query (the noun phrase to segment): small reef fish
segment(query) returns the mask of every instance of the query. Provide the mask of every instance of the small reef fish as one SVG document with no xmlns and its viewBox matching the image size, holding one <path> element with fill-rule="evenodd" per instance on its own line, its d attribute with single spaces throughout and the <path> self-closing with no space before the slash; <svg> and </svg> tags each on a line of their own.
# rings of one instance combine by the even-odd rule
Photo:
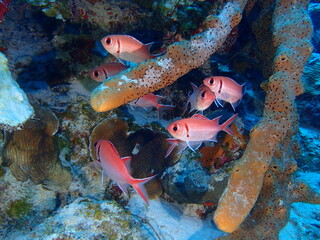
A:
<svg viewBox="0 0 320 240">
<path fill-rule="evenodd" d="M 190 109 L 189 113 L 194 110 L 198 111 L 202 114 L 204 110 L 211 106 L 211 105 L 215 100 L 215 95 L 210 89 L 210 88 L 203 84 L 202 84 L 198 87 L 193 83 L 191 83 L 193 90 L 192 94 L 189 97 L 184 109 L 183 115 L 186 111 L 188 107 L 188 106 L 190 102 Z"/>
<path fill-rule="evenodd" d="M 160 110 L 165 108 L 170 109 L 176 108 L 174 107 L 176 106 L 159 104 L 158 101 L 164 98 L 163 96 L 152 94 L 154 93 L 149 93 L 129 103 L 131 106 L 140 107 L 144 108 L 153 107 L 157 108 L 158 112 L 158 120 L 160 117 Z"/>
<path fill-rule="evenodd" d="M 242 98 L 243 94 L 243 86 L 245 85 L 240 85 L 232 79 L 227 77 L 221 76 L 212 76 L 214 77 L 209 77 L 203 80 L 203 83 L 211 89 L 211 91 L 215 93 L 216 99 L 215 101 L 222 107 L 223 107 L 223 103 L 220 101 L 222 100 L 230 103 L 234 111 L 236 107 L 240 102 Z"/>
<path fill-rule="evenodd" d="M 128 69 L 129 67 L 119 62 L 111 62 L 109 63 L 108 63 L 93 69 L 90 71 L 89 76 L 94 80 L 100 82 L 102 82 L 109 77 L 117 75 L 119 73 L 124 70 Z"/>
<path fill-rule="evenodd" d="M 219 123 L 220 116 L 211 120 L 200 114 L 194 114 L 191 118 L 187 118 L 175 121 L 169 124 L 167 128 L 168 132 L 176 139 L 167 139 L 172 145 L 167 152 L 166 156 L 168 156 L 171 152 L 175 146 L 178 146 L 178 154 L 188 146 L 192 151 L 197 150 L 204 141 L 217 141 L 216 137 L 219 131 L 224 131 L 228 133 L 228 134 L 233 135 L 232 131 L 228 126 L 233 123 L 236 118 L 238 114 L 234 115 L 221 125 Z"/>
<path fill-rule="evenodd" d="M 141 179 L 136 179 L 131 176 L 130 161 L 132 157 L 125 157 L 121 158 L 119 154 L 113 144 L 109 140 L 99 139 L 95 145 L 96 152 L 98 161 L 103 169 L 102 177 L 105 174 L 110 178 L 117 183 L 121 190 L 128 196 L 128 186 L 131 185 L 135 190 L 142 198 L 148 206 L 148 196 L 144 187 L 143 184 L 151 180 L 154 176 L 149 177 Z"/>
<path fill-rule="evenodd" d="M 153 43 L 144 44 L 138 40 L 131 36 L 127 35 L 107 35 L 106 37 L 102 38 L 101 42 L 103 46 L 109 53 L 113 55 L 119 59 L 135 63 L 139 63 L 148 59 L 152 59 L 158 56 L 163 54 L 163 53 L 152 55 L 154 54 L 150 54 L 150 49 Z"/>
</svg>

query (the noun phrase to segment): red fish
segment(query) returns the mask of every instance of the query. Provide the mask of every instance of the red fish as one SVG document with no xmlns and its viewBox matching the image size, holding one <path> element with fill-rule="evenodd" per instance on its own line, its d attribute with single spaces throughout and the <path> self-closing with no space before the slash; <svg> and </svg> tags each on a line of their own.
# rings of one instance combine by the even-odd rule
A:
<svg viewBox="0 0 320 240">
<path fill-rule="evenodd" d="M 106 64 L 105 64 L 94 69 L 90 71 L 89 76 L 94 80 L 100 82 L 102 82 L 109 77 L 117 75 L 119 73 L 124 70 L 129 68 L 129 67 L 119 62 L 111 62 Z"/>
<path fill-rule="evenodd" d="M 104 48 L 111 54 L 120 59 L 134 63 L 138 63 L 144 61 L 148 59 L 152 59 L 164 53 L 154 55 L 150 54 L 150 49 L 153 43 L 144 44 L 138 40 L 131 36 L 127 35 L 109 35 L 103 38 L 102 38 L 101 42 Z"/>
<path fill-rule="evenodd" d="M 232 131 L 228 126 L 233 123 L 236 118 L 238 114 L 236 114 L 231 117 L 225 122 L 221 125 L 219 125 L 219 120 L 221 116 L 211 120 L 200 114 L 196 114 L 190 118 L 181 119 L 173 122 L 168 125 L 167 129 L 172 136 L 178 140 L 186 143 L 183 148 L 189 147 L 193 151 L 199 148 L 201 144 L 205 141 L 217 141 L 216 137 L 219 131 L 224 131 L 228 133 L 228 134 L 233 135 Z M 171 140 L 174 145 L 177 145 L 181 142 Z M 168 151 L 166 155 L 167 157 L 170 153 L 169 150 L 173 150 L 172 146 Z M 180 152 L 185 149 L 181 150 L 180 146 Z"/>
<path fill-rule="evenodd" d="M 11 0 L 0 0 L 0 21 L 1 23 L 5 15 L 9 10 L 9 5 L 11 2 Z"/>
<path fill-rule="evenodd" d="M 147 108 L 149 107 L 153 107 L 157 108 L 158 112 L 158 119 L 160 116 L 160 110 L 164 108 L 166 108 L 170 109 L 175 108 L 175 106 L 169 105 L 163 105 L 158 103 L 158 101 L 164 98 L 163 96 L 156 95 L 152 93 L 149 93 L 129 103 L 132 106 Z"/>
<path fill-rule="evenodd" d="M 212 76 L 214 77 L 209 77 L 203 80 L 203 83 L 211 89 L 211 91 L 215 93 L 216 98 L 216 102 L 222 107 L 223 107 L 223 103 L 220 101 L 222 100 L 230 103 L 234 111 L 236 107 L 240 102 L 242 98 L 243 94 L 243 86 L 245 85 L 240 85 L 232 79 L 227 77 L 221 76 Z"/>
<path fill-rule="evenodd" d="M 141 179 L 136 179 L 131 176 L 130 163 L 131 157 L 123 157 L 122 159 L 114 146 L 110 141 L 100 139 L 95 145 L 98 162 L 100 163 L 103 170 L 103 175 L 105 174 L 110 178 L 117 183 L 121 190 L 128 196 L 128 191 L 127 189 L 130 184 L 142 198 L 148 206 L 148 196 L 144 187 L 143 184 L 151 180 L 154 176 L 149 177 Z"/>
<path fill-rule="evenodd" d="M 193 83 L 191 83 L 193 90 L 192 94 L 190 95 L 188 100 L 185 106 L 183 114 L 184 114 L 187 109 L 189 102 L 190 104 L 190 112 L 194 110 L 196 110 L 202 113 L 206 109 L 215 101 L 215 95 L 210 89 L 210 88 L 203 84 L 198 87 Z"/>
</svg>

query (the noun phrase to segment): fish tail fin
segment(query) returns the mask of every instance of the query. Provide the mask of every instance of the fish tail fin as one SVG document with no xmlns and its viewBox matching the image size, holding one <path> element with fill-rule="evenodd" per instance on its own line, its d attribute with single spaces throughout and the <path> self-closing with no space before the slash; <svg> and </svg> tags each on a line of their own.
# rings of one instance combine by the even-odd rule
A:
<svg viewBox="0 0 320 240">
<path fill-rule="evenodd" d="M 164 54 L 168 51 L 166 50 L 163 51 L 157 54 L 151 54 L 152 57 L 155 58 L 159 56 L 165 55 Z"/>
<path fill-rule="evenodd" d="M 159 104 L 155 107 L 157 107 L 158 113 L 158 119 L 160 119 L 160 112 L 161 110 L 166 109 L 172 110 L 172 109 L 176 107 L 172 105 L 167 105 Z"/>
<path fill-rule="evenodd" d="M 133 178 L 132 181 L 131 185 L 135 190 L 141 197 L 148 206 L 149 204 L 148 199 L 148 195 L 144 186 L 145 183 L 149 181 L 157 175 L 141 179 L 137 179 Z"/>
<path fill-rule="evenodd" d="M 149 53 L 150 53 L 150 54 L 153 58 L 163 55 L 165 53 L 166 53 L 167 50 L 165 50 L 157 54 L 152 54 L 149 52 L 151 52 L 151 47 L 156 43 L 154 42 L 149 42 L 151 43 L 144 44 L 147 48 Z"/>
<path fill-rule="evenodd" d="M 155 42 L 149 42 L 151 43 L 144 44 L 147 48 L 150 53 L 151 46 L 152 47 Z"/>
<path fill-rule="evenodd" d="M 234 134 L 233 132 L 229 127 L 235 120 L 238 115 L 239 114 L 235 114 L 231 117 L 225 122 L 221 125 L 222 129 L 220 130 L 222 130 L 233 136 Z"/>
</svg>

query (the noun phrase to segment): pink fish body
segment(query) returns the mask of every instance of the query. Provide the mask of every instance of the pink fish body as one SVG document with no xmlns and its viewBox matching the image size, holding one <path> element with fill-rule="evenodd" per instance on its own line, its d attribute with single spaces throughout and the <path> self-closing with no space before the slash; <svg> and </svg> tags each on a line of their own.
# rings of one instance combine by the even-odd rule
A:
<svg viewBox="0 0 320 240">
<path fill-rule="evenodd" d="M 189 97 L 188 101 L 185 106 L 184 111 L 184 113 L 187 109 L 189 102 L 190 104 L 190 112 L 194 110 L 200 111 L 201 113 L 211 105 L 215 100 L 215 95 L 210 89 L 210 88 L 203 84 L 198 87 L 193 83 L 191 83 L 193 90 L 192 94 Z"/>
<path fill-rule="evenodd" d="M 140 179 L 136 179 L 131 176 L 130 169 L 130 163 L 131 157 L 127 157 L 121 158 L 114 146 L 110 141 L 100 139 L 95 145 L 96 150 L 97 158 L 100 163 L 103 170 L 103 174 L 107 175 L 111 179 L 116 182 L 123 192 L 128 196 L 128 191 L 127 189 L 130 184 L 142 198 L 148 206 L 148 197 L 145 189 L 143 185 L 145 183 L 152 179 L 154 176 L 146 178 Z"/>
<path fill-rule="evenodd" d="M 221 116 L 211 120 L 200 114 L 196 114 L 190 118 L 181 119 L 173 122 L 168 125 L 167 129 L 172 136 L 176 139 L 181 141 L 174 141 L 171 139 L 169 139 L 170 144 L 178 145 L 184 142 L 187 144 L 183 144 L 184 148 L 182 149 L 180 145 L 180 153 L 188 145 L 193 151 L 199 148 L 203 141 L 217 141 L 216 138 L 218 132 L 223 131 L 227 132 L 228 134 L 233 135 L 232 131 L 228 126 L 233 123 L 237 116 L 237 114 L 234 115 L 221 125 L 219 125 L 219 120 Z M 171 153 L 168 151 L 166 155 L 167 156 Z M 171 152 L 174 148 L 170 148 Z"/>
<path fill-rule="evenodd" d="M 116 75 L 122 71 L 127 69 L 129 67 L 119 62 L 111 62 L 109 63 L 108 63 L 93 69 L 90 71 L 89 76 L 94 80 L 100 82 L 102 82 L 109 77 L 115 76 Z"/>
<path fill-rule="evenodd" d="M 211 91 L 215 93 L 217 103 L 221 106 L 223 107 L 223 102 L 222 104 L 220 100 L 222 100 L 230 103 L 232 106 L 234 110 L 239 103 L 242 98 L 243 94 L 243 85 L 240 85 L 232 79 L 227 77 L 221 76 L 212 76 L 214 77 L 209 77 L 203 80 L 203 83 L 211 89 Z"/>
<path fill-rule="evenodd" d="M 137 63 L 150 59 L 154 58 L 160 54 L 154 55 L 150 54 L 150 49 L 153 43 L 144 44 L 138 40 L 131 36 L 127 35 L 109 35 L 103 38 L 102 38 L 101 42 L 103 46 L 109 53 L 113 55 L 119 59 L 122 59 L 130 62 Z"/>
<path fill-rule="evenodd" d="M 164 108 L 168 108 L 170 109 L 174 108 L 174 106 L 168 105 L 159 104 L 158 101 L 164 98 L 163 96 L 156 95 L 152 93 L 149 93 L 131 102 L 130 103 L 131 106 L 140 107 L 144 108 L 153 107 L 157 108 L 158 112 L 158 116 L 160 114 L 160 110 Z"/>
</svg>

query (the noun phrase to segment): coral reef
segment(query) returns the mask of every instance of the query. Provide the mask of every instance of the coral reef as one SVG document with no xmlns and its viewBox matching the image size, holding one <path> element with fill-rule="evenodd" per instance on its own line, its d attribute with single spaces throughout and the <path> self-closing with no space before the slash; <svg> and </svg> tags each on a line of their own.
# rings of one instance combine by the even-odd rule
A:
<svg viewBox="0 0 320 240">
<path fill-rule="evenodd" d="M 189 151 L 184 151 L 179 161 L 174 165 L 168 168 L 162 176 L 162 180 L 165 192 L 171 198 L 181 203 L 191 203 L 202 204 L 209 203 L 213 206 L 216 206 L 226 186 L 230 174 L 231 164 L 225 164 L 222 170 L 211 175 L 207 170 L 202 167 L 199 161 L 199 154 L 192 155 L 194 154 L 186 153 Z"/>
<path fill-rule="evenodd" d="M 16 1 L 4 0 L 11 5 L 0 27 L 0 51 L 5 53 L 13 77 L 27 94 L 30 102 L 36 102 L 48 108 L 34 106 L 35 116 L 15 131 L 1 131 L 0 136 L 0 239 L 77 239 L 216 239 L 288 239 L 287 235 L 318 238 L 318 206 L 298 202 L 319 203 L 319 196 L 312 190 L 319 185 L 319 177 L 310 176 L 309 180 L 296 178 L 300 174 L 296 166 L 305 171 L 319 171 L 319 136 L 318 128 L 320 123 L 316 120 L 319 113 L 318 55 L 314 53 L 307 63 L 301 83 L 301 71 L 312 49 L 310 44 L 311 30 L 306 0 L 231 0 L 210 0 L 204 1 L 182 0 L 88 0 L 30 0 Z M 198 152 L 184 151 L 180 156 L 173 153 L 168 158 L 164 157 L 168 147 L 166 125 L 183 112 L 191 81 L 199 86 L 204 78 L 213 75 L 234 78 L 246 87 L 242 102 L 236 110 L 239 115 L 236 126 L 232 126 L 235 136 L 225 135 L 217 143 L 205 145 Z M 98 50 L 97 43 L 105 34 L 130 34 L 145 43 L 156 41 L 156 51 L 171 44 L 164 55 L 141 63 L 99 85 L 87 77 L 90 69 L 114 58 Z M 136 193 L 130 192 L 129 200 L 112 181 L 101 183 L 101 173 L 90 167 L 96 159 L 94 143 L 101 138 L 110 139 L 122 156 L 131 156 L 132 175 L 137 178 L 158 175 L 146 187 L 150 198 L 161 197 L 151 201 L 147 208 Z M 177 108 L 158 120 L 155 112 L 120 106 L 155 89 Z M 313 44 L 319 42 L 319 4 L 313 3 L 308 7 L 314 24 Z M 231 106 L 218 109 L 213 105 L 205 113 L 208 118 L 230 114 Z M 225 233 L 212 226 L 212 217 L 217 207 L 214 219 L 218 228 L 230 233 Z M 308 208 L 308 214 L 302 219 L 296 215 L 303 215 L 300 208 Z M 298 136 L 298 117 L 295 102 L 300 114 L 300 136 Z M 252 129 L 248 146 L 249 131 L 261 118 L 260 122 Z M 297 96 L 303 92 L 302 81 L 307 93 Z M 287 224 L 290 229 L 279 230 Z M 0 118 L 9 115 L 1 112 Z M 207 14 L 211 15 L 201 24 Z M 264 67 L 264 77 L 260 71 Z M 92 88 L 91 105 L 89 99 Z"/>
<path fill-rule="evenodd" d="M 16 238 L 10 234 L 14 234 L 16 228 L 23 233 L 28 233 L 30 229 L 40 223 L 46 218 L 49 217 L 53 210 L 59 205 L 60 199 L 57 197 L 55 192 L 46 190 L 40 185 L 36 185 L 30 181 L 22 182 L 17 180 L 12 174 L 10 170 L 4 167 L 7 170 L 4 175 L 0 179 L 0 200 L 1 198 L 0 207 L 1 208 L 0 215 L 0 239 L 12 239 Z"/>
<path fill-rule="evenodd" d="M 245 149 L 249 137 L 244 134 L 239 133 L 237 127 L 234 123 L 230 128 L 234 134 L 233 136 L 225 134 L 220 144 L 219 142 L 213 146 L 204 146 L 199 150 L 202 155 L 200 159 L 202 166 L 212 171 L 221 168 L 225 163 L 233 161 L 239 159 L 240 156 Z"/>
<path fill-rule="evenodd" d="M 312 49 L 310 42 L 312 31 L 311 23 L 306 9 L 308 1 L 281 1 L 275 1 L 275 8 L 270 7 L 269 3 L 261 3 L 262 11 L 255 30 L 256 36 L 262 52 L 268 61 L 274 63 L 266 69 L 265 74 L 272 74 L 269 79 L 267 87 L 267 94 L 263 116 L 257 125 L 251 130 L 249 143 L 243 155 L 234 167 L 226 189 L 221 198 L 213 219 L 219 228 L 226 232 L 234 232 L 226 237 L 226 239 L 254 238 L 269 239 L 277 239 L 279 230 L 286 224 L 291 202 L 304 201 L 314 203 L 320 203 L 320 198 L 310 191 L 306 185 L 295 180 L 293 174 L 297 168 L 295 161 L 297 154 L 294 150 L 297 143 L 293 138 L 297 132 L 298 118 L 294 101 L 296 96 L 302 93 L 302 89 L 300 79 L 304 65 L 311 53 Z M 267 27 L 272 22 L 273 34 Z M 255 221 L 255 227 L 252 227 L 252 221 Z M 250 216 L 246 218 L 250 211 Z"/>
<path fill-rule="evenodd" d="M 290 213 L 290 217 L 288 223 L 281 231 L 279 235 L 279 239 L 282 240 L 306 239 L 319 239 L 320 235 L 318 229 L 320 222 L 319 216 L 320 210 L 320 204 L 311 204 L 299 202 L 297 203 L 293 203 Z M 300 181 L 304 181 L 306 183 L 315 191 L 320 194 L 319 186 L 320 182 L 320 174 L 317 172 L 310 172 L 304 173 L 297 170 L 297 176 Z"/>
<path fill-rule="evenodd" d="M 319 78 L 320 70 L 320 63 L 319 65 L 320 57 L 320 53 L 313 53 L 308 60 L 305 66 L 304 71 L 302 76 L 303 84 L 305 89 L 305 93 L 297 98 L 297 105 L 300 118 L 300 123 L 304 126 L 312 126 L 310 127 L 320 128 L 320 121 L 313 121 L 320 118 L 320 111 L 319 107 L 320 101 L 320 76 Z"/>
<path fill-rule="evenodd" d="M 320 171 L 320 143 L 319 136 L 320 134 L 318 130 L 311 128 L 313 129 L 302 127 L 299 128 L 300 150 L 301 154 L 297 162 L 299 169 L 303 170 L 304 171 L 309 171 L 316 172 Z"/>
<path fill-rule="evenodd" d="M 53 135 L 57 132 L 58 126 L 58 120 L 54 114 L 46 108 L 34 105 L 35 113 L 36 118 L 28 120 L 23 126 L 23 129 L 11 132 L 6 135 L 6 141 L 3 147 L 3 159 L 5 164 L 8 165 L 14 176 L 21 181 L 26 181 L 29 179 L 36 184 L 42 184 L 44 188 L 57 191 L 66 191 L 68 188 L 71 181 L 71 175 L 68 169 L 61 166 L 58 157 L 57 139 Z"/>
<path fill-rule="evenodd" d="M 112 1 L 104 0 L 94 1 L 75 0 L 71 1 L 65 0 L 42 0 L 44 1 L 27 0 L 27 2 L 41 9 L 49 17 L 53 17 L 57 19 L 90 25 L 94 38 L 101 38 L 101 29 L 104 32 L 127 32 L 131 30 L 149 26 L 151 27 L 150 23 L 157 23 L 149 20 L 154 18 L 151 12 L 139 7 L 139 5 L 131 1 L 126 0 L 118 1 L 114 0 Z M 131 24 L 125 24 L 129 22 Z"/>
<path fill-rule="evenodd" d="M 26 95 L 13 78 L 8 68 L 7 62 L 8 61 L 4 54 L 0 52 L 0 96 L 0 125 L 1 127 L 5 126 L 14 128 L 19 126 L 32 116 L 34 112 L 31 105 L 30 105 Z"/>
<path fill-rule="evenodd" d="M 125 74 L 121 74 L 109 79 L 100 85 L 92 92 L 90 101 L 93 109 L 99 112 L 107 111 L 131 101 L 148 93 L 159 89 L 171 84 L 179 78 L 191 70 L 200 66 L 221 46 L 230 32 L 241 20 L 241 13 L 247 1 L 238 1 L 228 2 L 218 16 L 212 16 L 208 17 L 205 23 L 207 30 L 194 36 L 188 41 L 183 41 L 170 45 L 164 55 L 152 60 L 141 63 L 137 66 L 127 70 Z"/>
<path fill-rule="evenodd" d="M 30 232 L 26 237 L 26 239 L 42 239 L 46 238 L 51 239 L 153 239 L 153 234 L 151 229 L 141 221 L 128 213 L 127 211 L 119 206 L 115 202 L 109 201 L 104 201 L 100 202 L 95 200 L 83 198 L 78 198 L 77 200 L 62 209 L 54 216 L 48 219 L 36 227 L 34 231 Z"/>
</svg>

